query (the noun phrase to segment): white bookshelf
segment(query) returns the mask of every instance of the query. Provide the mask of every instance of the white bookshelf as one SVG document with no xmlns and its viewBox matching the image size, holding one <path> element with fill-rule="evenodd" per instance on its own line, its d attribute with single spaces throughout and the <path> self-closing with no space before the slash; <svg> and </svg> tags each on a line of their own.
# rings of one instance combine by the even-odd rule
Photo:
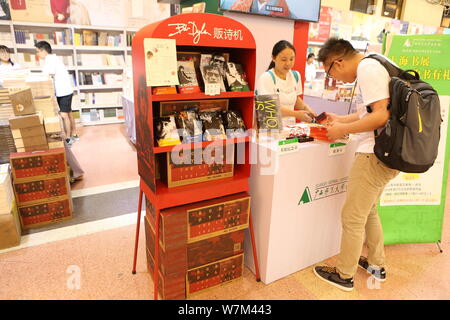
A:
<svg viewBox="0 0 450 320">
<path fill-rule="evenodd" d="M 67 45 L 51 45 L 57 55 L 71 56 L 73 60 L 73 66 L 67 66 L 68 71 L 75 74 L 76 84 L 74 94 L 80 95 L 81 92 L 116 92 L 123 89 L 123 85 L 80 85 L 80 72 L 105 72 L 120 73 L 125 74 L 127 67 L 126 63 L 127 57 L 131 52 L 131 46 L 128 45 L 127 39 L 130 34 L 136 33 L 139 29 L 135 28 L 118 28 L 110 27 L 44 23 L 8 21 L 0 20 L 0 32 L 11 33 L 13 43 L 10 47 L 14 50 L 14 54 L 23 53 L 30 53 L 35 51 L 34 45 L 16 43 L 15 31 L 24 31 L 28 33 L 45 33 L 69 30 L 73 42 L 75 38 L 75 33 L 79 33 L 84 30 L 100 32 L 107 32 L 111 34 L 121 35 L 123 40 L 120 46 L 88 46 L 71 44 Z M 123 55 L 124 66 L 104 66 L 100 65 L 88 66 L 78 66 L 78 55 L 83 54 L 98 54 Z M 114 104 L 108 105 L 83 105 L 75 107 L 72 110 L 80 112 L 80 119 L 76 120 L 83 125 L 94 125 L 116 123 L 123 123 L 124 119 L 93 121 L 82 121 L 81 113 L 83 109 L 105 109 L 110 108 L 123 109 L 123 106 Z M 29 67 L 32 72 L 42 72 L 42 66 Z M 38 41 L 41 39 L 33 39 Z"/>
</svg>

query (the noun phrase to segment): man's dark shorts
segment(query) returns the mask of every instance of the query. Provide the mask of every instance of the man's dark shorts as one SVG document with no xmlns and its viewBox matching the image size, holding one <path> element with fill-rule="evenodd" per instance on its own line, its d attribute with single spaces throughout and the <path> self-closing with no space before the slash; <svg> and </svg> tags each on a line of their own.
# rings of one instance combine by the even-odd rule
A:
<svg viewBox="0 0 450 320">
<path fill-rule="evenodd" d="M 72 112 L 71 106 L 72 104 L 72 100 L 73 94 L 70 94 L 70 95 L 59 97 L 57 97 L 57 101 L 59 106 L 60 112 L 64 112 L 68 113 Z"/>
</svg>

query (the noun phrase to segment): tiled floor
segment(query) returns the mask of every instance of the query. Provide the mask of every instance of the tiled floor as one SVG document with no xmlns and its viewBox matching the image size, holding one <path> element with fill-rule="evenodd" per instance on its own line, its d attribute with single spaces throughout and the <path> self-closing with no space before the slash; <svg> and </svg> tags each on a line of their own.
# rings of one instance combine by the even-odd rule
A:
<svg viewBox="0 0 450 320">
<path fill-rule="evenodd" d="M 0 299 L 153 299 L 153 283 L 146 267 L 145 236 L 143 224 L 141 228 L 138 254 L 137 275 L 131 275 L 135 230 L 135 214 L 92 222 L 88 230 L 82 225 L 63 228 L 30 235 L 42 238 L 34 241 L 42 244 L 11 251 L 0 253 Z M 407 244 L 386 246 L 388 280 L 380 285 L 370 282 L 367 274 L 360 269 L 355 277 L 355 290 L 349 293 L 341 291 L 322 282 L 315 277 L 311 268 L 304 269 L 268 285 L 256 282 L 253 274 L 245 267 L 243 278 L 231 284 L 194 295 L 191 299 L 359 299 L 450 299 L 450 282 L 447 277 L 450 267 L 450 192 L 448 192 L 442 244 L 443 253 L 439 253 L 436 244 Z M 119 125 L 86 127 L 81 130 L 81 140 L 72 146 L 86 173 L 86 178 L 75 186 L 78 192 L 103 185 L 109 185 L 137 179 L 135 153 L 124 137 L 123 129 Z M 47 243 L 45 237 L 53 237 L 59 232 L 62 240 Z M 99 145 L 98 139 L 106 137 L 117 142 L 106 142 Z M 335 263 L 336 257 L 332 257 L 324 262 L 331 265 Z"/>
<path fill-rule="evenodd" d="M 72 150 L 81 166 L 85 172 L 84 179 L 75 183 L 71 189 L 77 190 L 131 181 L 140 179 L 137 173 L 137 159 L 134 145 L 128 140 L 123 123 L 110 125 L 85 126 L 78 129 L 80 140 L 73 144 Z"/>
</svg>

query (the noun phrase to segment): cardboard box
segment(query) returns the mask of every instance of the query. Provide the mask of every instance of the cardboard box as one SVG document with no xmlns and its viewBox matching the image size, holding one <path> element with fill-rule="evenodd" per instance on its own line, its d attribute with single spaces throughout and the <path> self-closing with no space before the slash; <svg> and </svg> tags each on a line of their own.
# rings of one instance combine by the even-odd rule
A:
<svg viewBox="0 0 450 320">
<path fill-rule="evenodd" d="M 229 196 L 217 198 L 177 207 L 166 209 L 160 211 L 160 239 L 164 248 L 168 248 L 175 247 L 184 242 L 190 243 L 216 236 L 248 228 L 249 223 L 250 203 L 250 196 L 245 192 Z M 146 210 L 150 225 L 155 229 L 155 215 L 154 208 L 148 200 L 146 202 Z"/>
<path fill-rule="evenodd" d="M 163 172 L 167 174 L 164 178 L 166 181 L 169 188 L 207 181 L 233 177 L 234 171 L 234 144 L 230 144 L 209 149 L 205 148 L 200 151 L 197 149 L 189 149 L 181 151 L 177 160 L 184 162 L 185 163 L 178 164 L 172 158 L 170 153 L 166 153 L 166 170 Z M 195 164 L 199 153 L 203 162 Z M 209 165 L 204 159 L 208 159 Z"/>
<path fill-rule="evenodd" d="M 45 118 L 44 119 L 44 124 L 46 133 L 59 133 L 63 131 L 62 129 L 60 117 L 47 117 Z"/>
<path fill-rule="evenodd" d="M 12 175 L 15 182 L 23 182 L 32 181 L 38 179 L 54 178 L 58 177 L 67 176 L 68 172 L 66 162 L 65 149 L 62 148 L 58 149 L 54 149 L 45 151 L 35 152 L 13 153 L 10 156 L 11 161 Z"/>
<path fill-rule="evenodd" d="M 37 125 L 39 126 L 28 127 L 17 129 L 11 130 L 14 139 L 18 139 L 30 137 L 41 136 L 45 135 L 44 125 Z"/>
<path fill-rule="evenodd" d="M 167 275 L 176 273 L 185 272 L 190 269 L 239 254 L 243 253 L 244 239 L 244 230 L 240 230 L 234 232 L 209 238 L 188 244 L 185 239 L 184 243 L 180 243 L 177 247 L 164 248 L 160 240 L 159 261 L 159 267 L 163 275 Z M 147 249 L 154 257 L 154 244 L 155 233 L 149 222 L 148 217 L 146 217 L 145 221 L 146 243 Z"/>
<path fill-rule="evenodd" d="M 185 290 L 186 282 L 186 272 L 174 273 L 176 274 L 163 275 L 159 269 L 158 291 L 163 300 L 182 300 L 186 298 L 186 288 Z M 147 267 L 150 274 L 153 280 L 154 274 L 154 259 L 149 250 L 146 250 L 147 260 Z"/>
<path fill-rule="evenodd" d="M 9 169 L 9 164 L 0 165 L 0 215 L 5 214 L 10 214 L 12 206 L 14 199 L 14 193 L 12 187 L 10 170 Z"/>
<path fill-rule="evenodd" d="M 61 200 L 69 196 L 70 188 L 68 179 L 65 177 L 58 177 L 60 178 L 43 179 L 27 182 L 18 183 L 14 182 L 14 190 L 16 198 L 20 206 L 29 205 L 37 203 L 41 203 L 44 201 L 53 202 L 51 201 Z"/>
<path fill-rule="evenodd" d="M 9 119 L 10 126 L 12 130 L 33 127 L 38 126 L 43 124 L 43 118 L 40 112 L 35 114 L 31 115 L 13 117 L 13 118 Z"/>
<path fill-rule="evenodd" d="M 46 145 L 31 146 L 27 146 L 22 148 L 17 148 L 17 152 L 21 153 L 25 152 L 29 152 L 44 151 L 49 150 L 48 144 L 44 144 Z"/>
<path fill-rule="evenodd" d="M 21 231 L 20 220 L 19 220 L 17 207 L 14 200 L 11 207 L 11 212 L 8 214 L 0 215 L 0 250 L 20 245 L 21 237 Z"/>
<path fill-rule="evenodd" d="M 61 141 L 51 142 L 48 143 L 48 148 L 51 149 L 55 149 L 64 148 L 64 143 L 61 139 Z"/>
<path fill-rule="evenodd" d="M 33 98 L 39 98 L 52 97 L 56 94 L 55 93 L 54 87 L 52 79 L 47 79 L 49 80 L 35 81 L 27 81 L 25 84 L 31 88 Z"/>
<path fill-rule="evenodd" d="M 15 144 L 17 149 L 21 148 L 25 148 L 34 146 L 38 146 L 47 145 L 47 140 L 45 134 L 41 134 L 41 135 L 19 138 L 20 139 L 15 139 Z"/>
<path fill-rule="evenodd" d="M 196 268 L 189 270 L 186 276 L 186 296 L 189 297 L 195 293 L 199 293 L 212 288 L 223 285 L 242 278 L 243 272 L 244 255 L 242 254 L 231 257 Z"/>
<path fill-rule="evenodd" d="M 56 117 L 58 116 L 59 108 L 55 97 L 50 97 L 46 98 L 36 99 L 34 101 L 35 109 L 42 112 L 43 117 L 46 118 L 51 118 Z"/>
<path fill-rule="evenodd" d="M 50 202 L 46 202 L 38 204 L 19 206 L 19 213 L 21 224 L 23 229 L 27 229 L 39 227 L 45 225 L 51 224 L 65 220 L 71 219 L 73 210 L 72 200 L 70 197 L 66 197 L 66 199 Z"/>
<path fill-rule="evenodd" d="M 10 98 L 14 113 L 17 116 L 33 114 L 36 112 L 32 95 L 30 87 L 22 90 L 11 93 L 10 94 Z"/>
</svg>

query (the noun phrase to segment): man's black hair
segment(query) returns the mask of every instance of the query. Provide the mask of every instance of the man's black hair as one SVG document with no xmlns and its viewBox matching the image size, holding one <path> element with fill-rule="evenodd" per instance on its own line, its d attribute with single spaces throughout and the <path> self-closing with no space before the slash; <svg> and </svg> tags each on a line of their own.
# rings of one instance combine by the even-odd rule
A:
<svg viewBox="0 0 450 320">
<path fill-rule="evenodd" d="M 52 52 L 52 48 L 50 44 L 48 42 L 44 41 L 40 41 L 35 44 L 35 47 L 41 50 L 45 50 L 48 54 L 51 54 Z"/>
<path fill-rule="evenodd" d="M 357 52 L 349 41 L 343 39 L 333 38 L 329 38 L 322 47 L 319 51 L 318 57 L 318 61 L 323 63 L 327 61 L 327 60 L 331 58 L 352 56 L 357 53 Z"/>
</svg>

